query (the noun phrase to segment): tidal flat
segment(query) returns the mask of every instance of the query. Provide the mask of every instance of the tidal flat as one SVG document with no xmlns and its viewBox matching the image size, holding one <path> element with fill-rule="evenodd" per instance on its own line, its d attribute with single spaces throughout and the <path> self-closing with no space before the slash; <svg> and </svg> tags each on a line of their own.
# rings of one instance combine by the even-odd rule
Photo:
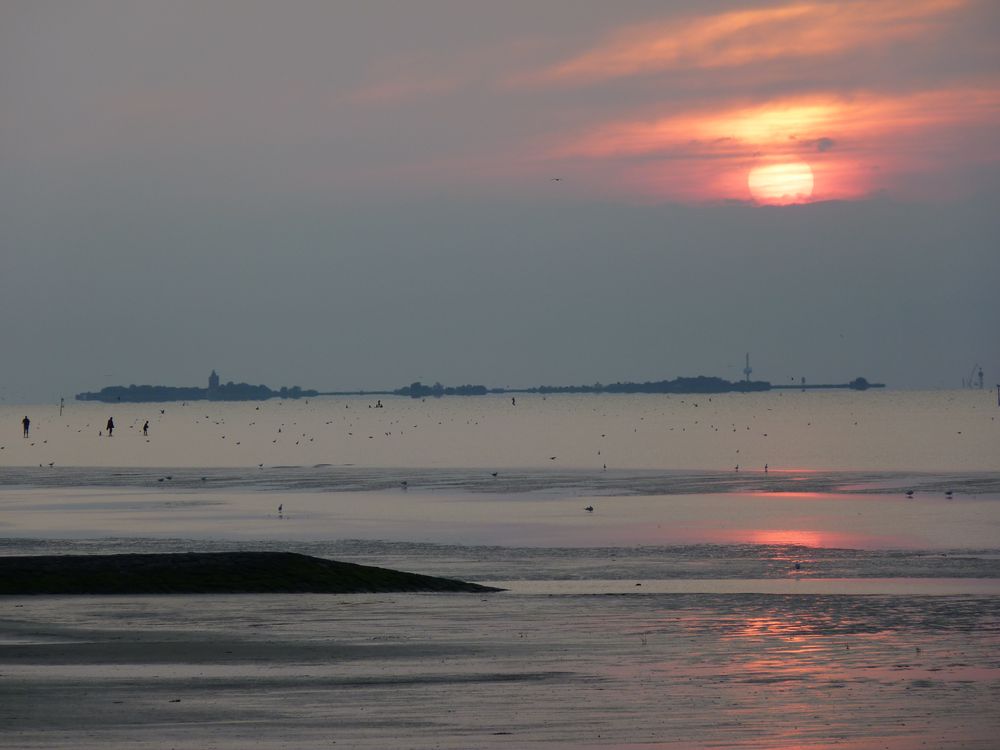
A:
<svg viewBox="0 0 1000 750">
<path fill-rule="evenodd" d="M 994 747 L 1000 724 L 994 707 L 1000 697 L 1000 410 L 980 393 L 882 393 L 570 398 L 429 400 L 385 399 L 379 409 L 360 399 L 319 399 L 303 403 L 72 406 L 60 417 L 52 407 L 1 407 L 11 425 L 31 409 L 33 438 L 6 440 L 0 456 L 0 555 L 292 552 L 505 588 L 492 594 L 314 594 L 2 597 L 0 608 L 0 747 L 21 748 L 522 748 L 849 748 Z M 96 434 L 111 407 L 120 426 L 114 438 Z M 152 414 L 149 438 L 136 430 Z"/>
<path fill-rule="evenodd" d="M 14 748 L 169 748 L 304 747 L 400 748 L 603 747 L 609 748 L 786 747 L 834 748 L 993 747 L 1000 722 L 995 707 L 1000 689 L 1000 597 L 711 594 L 545 595 L 503 594 L 312 595 L 6 599 L 0 624 L 0 746 Z"/>
</svg>

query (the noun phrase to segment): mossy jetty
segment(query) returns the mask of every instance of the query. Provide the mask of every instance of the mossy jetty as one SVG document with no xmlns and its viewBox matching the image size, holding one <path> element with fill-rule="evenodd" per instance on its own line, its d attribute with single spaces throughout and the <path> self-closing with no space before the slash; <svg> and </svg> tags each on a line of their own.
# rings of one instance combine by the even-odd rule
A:
<svg viewBox="0 0 1000 750">
<path fill-rule="evenodd" d="M 348 593 L 429 592 L 495 592 L 499 589 L 462 581 L 336 561 L 289 552 L 224 552 L 203 553 L 23 556 L 0 557 L 0 595 L 110 595 L 137 594 Z"/>
</svg>

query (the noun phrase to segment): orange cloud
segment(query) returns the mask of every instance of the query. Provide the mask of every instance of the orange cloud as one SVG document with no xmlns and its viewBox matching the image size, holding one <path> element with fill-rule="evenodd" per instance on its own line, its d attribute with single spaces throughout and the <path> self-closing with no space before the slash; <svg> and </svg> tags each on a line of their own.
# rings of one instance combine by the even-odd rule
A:
<svg viewBox="0 0 1000 750">
<path fill-rule="evenodd" d="M 665 153 L 680 149 L 689 154 L 747 154 L 764 150 L 770 155 L 800 153 L 804 150 L 832 150 L 839 141 L 854 142 L 855 148 L 867 138 L 879 134 L 891 134 L 971 121 L 997 121 L 1000 92 L 993 88 L 924 92 L 902 95 L 863 95 L 852 97 L 825 95 L 801 96 L 754 106 L 688 113 L 652 121 L 627 121 L 597 127 L 563 147 L 560 155 L 602 156 Z"/>
<path fill-rule="evenodd" d="M 782 58 L 813 57 L 838 53 L 869 44 L 883 44 L 893 40 L 921 35 L 930 29 L 935 17 L 966 5 L 968 0 L 855 0 L 851 2 L 807 2 L 768 8 L 736 11 L 653 25 L 646 24 L 623 29 L 589 51 L 555 65 L 529 78 L 529 82 L 555 84 L 564 83 L 575 84 L 605 81 L 616 78 L 674 70 L 732 67 Z"/>
<path fill-rule="evenodd" d="M 937 158 L 939 167 L 957 166 L 947 143 L 960 141 L 948 130 L 979 127 L 987 131 L 1000 125 L 1000 89 L 986 87 L 896 95 L 869 94 L 852 97 L 829 95 L 801 96 L 759 105 L 690 112 L 648 121 L 621 121 L 597 127 L 551 147 L 550 158 L 618 161 L 638 189 L 655 195 L 699 199 L 747 199 L 746 174 L 752 165 L 802 159 L 810 164 L 816 176 L 815 199 L 857 197 L 885 185 L 894 174 L 906 172 L 919 164 L 927 167 Z M 996 158 L 996 154 L 980 154 L 974 158 Z"/>
</svg>

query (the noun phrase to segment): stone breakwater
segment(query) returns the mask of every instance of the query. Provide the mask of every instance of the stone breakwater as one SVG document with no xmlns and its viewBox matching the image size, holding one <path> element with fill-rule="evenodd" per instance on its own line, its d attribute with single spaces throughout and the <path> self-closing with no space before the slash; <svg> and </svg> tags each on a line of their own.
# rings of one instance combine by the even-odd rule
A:
<svg viewBox="0 0 1000 750">
<path fill-rule="evenodd" d="M 330 560 L 289 552 L 224 552 L 216 553 L 65 555 L 0 557 L 0 595 L 48 595 L 292 593 L 479 592 L 497 591 L 497 589 L 456 580 Z"/>
</svg>

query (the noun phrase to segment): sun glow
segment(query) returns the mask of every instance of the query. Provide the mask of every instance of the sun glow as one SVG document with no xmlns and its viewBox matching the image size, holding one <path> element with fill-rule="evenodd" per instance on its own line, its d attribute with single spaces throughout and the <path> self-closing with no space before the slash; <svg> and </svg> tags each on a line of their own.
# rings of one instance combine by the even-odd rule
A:
<svg viewBox="0 0 1000 750">
<path fill-rule="evenodd" d="M 813 172 L 809 165 L 803 162 L 778 164 L 756 167 L 750 171 L 748 177 L 748 187 L 755 201 L 761 204 L 776 205 L 786 205 L 808 201 L 812 195 L 814 184 Z"/>
<path fill-rule="evenodd" d="M 921 192 L 920 181 L 902 177 L 944 167 L 944 155 L 960 127 L 969 141 L 968 151 L 988 149 L 984 138 L 1000 117 L 1000 90 L 970 87 L 893 95 L 857 94 L 848 98 L 829 93 L 806 94 L 758 104 L 724 105 L 666 113 L 661 117 L 621 119 L 595 125 L 575 135 L 559 138 L 543 149 L 544 158 L 580 162 L 581 157 L 618 165 L 616 188 L 658 198 L 703 201 L 754 199 L 761 204 L 783 204 L 821 200 L 852 200 L 887 189 L 910 195 Z M 756 181 L 771 182 L 777 176 L 764 169 L 786 169 L 797 164 L 796 185 L 772 185 L 755 194 Z M 919 147 L 927 143 L 939 144 L 934 150 Z"/>
</svg>

